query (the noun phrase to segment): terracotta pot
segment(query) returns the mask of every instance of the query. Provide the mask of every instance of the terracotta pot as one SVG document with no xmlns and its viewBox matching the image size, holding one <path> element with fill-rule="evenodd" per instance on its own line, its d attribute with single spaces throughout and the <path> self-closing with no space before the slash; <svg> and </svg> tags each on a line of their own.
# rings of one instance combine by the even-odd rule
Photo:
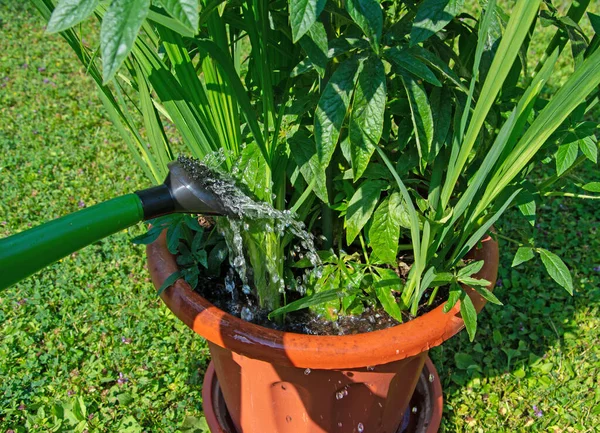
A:
<svg viewBox="0 0 600 433">
<path fill-rule="evenodd" d="M 428 356 L 414 392 L 399 429 L 397 433 L 436 433 L 439 427 L 443 410 L 443 400 L 441 383 L 434 365 Z M 228 412 L 214 368 L 214 362 L 211 361 L 205 373 L 202 394 L 204 414 L 209 428 L 212 433 L 236 433 L 236 429 Z"/>
<path fill-rule="evenodd" d="M 232 422 L 239 433 L 330 433 L 337 432 L 396 433 L 419 378 L 429 349 L 440 344 L 464 328 L 457 304 L 449 313 L 443 313 L 441 306 L 409 322 L 384 330 L 347 336 L 314 336 L 276 331 L 243 321 L 217 308 L 197 293 L 181 278 L 160 296 L 175 315 L 193 330 L 208 340 L 215 369 Z M 168 252 L 164 234 L 147 248 L 150 274 L 156 287 L 160 287 L 167 277 L 177 270 L 175 257 Z M 485 266 L 476 276 L 495 283 L 498 267 L 498 246 L 490 237 L 482 241 L 482 247 L 471 252 L 472 259 L 485 260 Z M 468 291 L 478 312 L 486 301 L 473 290 Z"/>
</svg>

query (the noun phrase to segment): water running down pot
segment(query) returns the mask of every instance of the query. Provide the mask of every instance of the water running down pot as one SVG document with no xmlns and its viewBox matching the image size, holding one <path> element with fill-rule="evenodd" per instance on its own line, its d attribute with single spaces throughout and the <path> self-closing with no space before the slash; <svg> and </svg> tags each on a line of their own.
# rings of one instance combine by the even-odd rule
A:
<svg viewBox="0 0 600 433">
<path fill-rule="evenodd" d="M 413 320 L 391 328 L 362 334 L 339 336 L 313 336 L 275 331 L 239 319 L 215 307 L 180 279 L 161 295 L 164 302 L 186 325 L 208 340 L 216 374 L 231 420 L 238 433 L 328 433 L 339 432 L 396 433 L 423 369 L 429 348 L 437 346 L 464 328 L 458 304 L 448 313 L 443 313 L 441 306 Z M 177 270 L 176 258 L 167 251 L 164 234 L 147 248 L 149 268 L 155 287 L 160 287 L 168 276 Z M 484 268 L 474 277 L 486 279 L 495 285 L 498 268 L 498 244 L 488 237 L 471 254 L 471 258 L 485 261 Z M 478 312 L 486 301 L 473 290 L 467 290 Z"/>
</svg>

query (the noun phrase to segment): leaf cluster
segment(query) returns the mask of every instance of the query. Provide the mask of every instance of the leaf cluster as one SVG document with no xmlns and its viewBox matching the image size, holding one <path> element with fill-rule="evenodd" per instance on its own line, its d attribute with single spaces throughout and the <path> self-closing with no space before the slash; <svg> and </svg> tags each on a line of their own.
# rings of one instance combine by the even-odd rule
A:
<svg viewBox="0 0 600 433">
<path fill-rule="evenodd" d="M 464 258 L 508 208 L 518 207 L 529 224 L 534 226 L 536 205 L 545 197 L 564 194 L 597 200 L 598 185 L 578 178 L 575 169 L 586 159 L 597 163 L 597 123 L 591 114 L 597 105 L 600 80 L 599 17 L 589 14 L 595 34 L 587 35 L 578 25 L 590 1 L 577 2 L 562 16 L 549 2 L 518 0 L 509 14 L 493 0 L 482 2 L 480 14 L 470 14 L 464 1 L 318 0 L 201 2 L 188 0 L 97 3 L 89 1 L 61 0 L 55 8 L 51 0 L 32 0 L 50 20 L 49 31 L 61 31 L 99 85 L 102 99 L 140 164 L 153 179 L 159 182 L 173 153 L 167 126 L 173 124 L 188 151 L 200 159 L 218 150 L 225 153 L 224 167 L 249 193 L 279 209 L 291 209 L 321 241 L 322 254 L 330 258 L 318 272 L 309 273 L 306 288 L 309 297 L 283 307 L 273 313 L 284 313 L 299 307 L 326 308 L 328 317 L 359 312 L 359 305 L 374 299 L 392 316 L 401 319 L 403 310 L 415 315 L 427 295 L 434 298 L 440 280 L 450 285 L 449 307 L 461 299 L 461 309 L 471 338 L 476 326 L 474 308 L 462 286 L 471 286 L 492 302 L 497 301 L 486 286 L 471 277 L 469 265 L 461 269 Z M 280 281 L 296 281 L 298 264 L 291 236 L 251 229 L 243 234 L 246 254 L 253 268 L 254 284 L 263 305 L 275 310 L 281 305 Z M 535 246 L 529 237 L 519 243 L 519 261 L 537 251 L 552 279 L 572 292 L 571 277 L 559 257 Z M 549 93 L 546 85 L 568 44 L 571 49 L 574 72 L 557 92 Z M 74 25 L 93 12 L 101 22 L 100 48 L 85 47 Z M 528 59 L 528 49 L 538 23 L 556 28 L 542 59 Z M 541 180 L 530 177 L 537 166 L 554 161 L 557 174 Z M 187 240 L 181 243 L 183 262 L 204 264 Z M 399 272 L 406 259 L 410 270 L 390 288 L 380 282 Z M 564 192 L 563 187 L 571 184 L 583 188 L 584 194 Z M 182 229 L 169 228 L 173 247 Z"/>
</svg>

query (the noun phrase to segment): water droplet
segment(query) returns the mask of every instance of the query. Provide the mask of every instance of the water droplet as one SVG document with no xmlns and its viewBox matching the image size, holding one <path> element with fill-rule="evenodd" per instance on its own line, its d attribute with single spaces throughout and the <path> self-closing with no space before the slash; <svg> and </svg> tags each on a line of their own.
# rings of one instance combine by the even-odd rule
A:
<svg viewBox="0 0 600 433">
<path fill-rule="evenodd" d="M 336 393 L 336 399 L 338 400 L 343 399 L 344 395 L 345 394 L 341 391 L 340 391 Z"/>
<path fill-rule="evenodd" d="M 375 369 L 375 367 L 373 366 L 368 366 L 366 367 L 368 371 L 374 371 Z"/>
<path fill-rule="evenodd" d="M 418 408 L 416 407 L 417 406 L 413 407 L 411 411 L 416 414 L 418 412 Z"/>
<path fill-rule="evenodd" d="M 290 423 L 292 421 L 292 417 L 288 415 L 287 417 L 286 415 L 286 422 Z"/>
<path fill-rule="evenodd" d="M 364 432 L 364 427 L 362 423 L 358 423 L 357 427 L 357 431 L 360 433 Z"/>
<path fill-rule="evenodd" d="M 430 383 L 433 383 L 435 379 L 435 376 L 433 374 L 429 374 L 429 375 L 428 379 Z"/>
<path fill-rule="evenodd" d="M 305 375 L 309 375 L 311 373 L 311 369 L 310 368 L 306 368 L 304 372 Z"/>
<path fill-rule="evenodd" d="M 338 422 L 337 426 L 338 424 L 338 427 L 342 427 L 343 426 L 342 422 Z"/>
<path fill-rule="evenodd" d="M 244 320 L 250 322 L 253 320 L 254 316 L 254 315 L 251 310 L 247 307 L 243 307 L 241 311 L 240 317 Z"/>
</svg>

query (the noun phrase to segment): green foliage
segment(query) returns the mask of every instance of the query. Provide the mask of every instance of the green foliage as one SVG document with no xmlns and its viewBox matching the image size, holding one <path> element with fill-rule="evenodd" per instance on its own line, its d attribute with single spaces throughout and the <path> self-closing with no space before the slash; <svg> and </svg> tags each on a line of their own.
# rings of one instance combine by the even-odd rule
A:
<svg viewBox="0 0 600 433">
<path fill-rule="evenodd" d="M 321 0 L 255 1 L 238 4 L 164 0 L 149 8 L 149 1 L 99 3 L 95 15 L 101 22 L 100 49 L 80 43 L 84 35 L 75 27 L 62 33 L 99 86 L 109 114 L 150 178 L 159 182 L 174 151 L 166 126 L 173 124 L 187 151 L 199 159 L 220 151 L 225 155 L 222 167 L 252 195 L 280 209 L 292 210 L 321 240 L 318 247 L 334 255 L 340 263 L 324 264 L 321 277 L 315 277 L 307 288 L 311 306 L 330 289 L 343 298 L 323 301 L 327 311 L 344 311 L 356 298 L 367 303 L 377 299 L 392 316 L 401 317 L 394 305 L 416 316 L 427 295 L 436 295 L 441 280 L 450 285 L 449 307 L 461 300 L 461 309 L 470 308 L 460 284 L 471 286 L 491 302 L 499 303 L 488 283 L 471 276 L 471 268 L 460 268 L 464 257 L 505 213 L 517 206 L 525 217 L 524 225 L 534 227 L 544 198 L 563 194 L 598 200 L 596 184 L 575 174 L 585 159 L 597 163 L 597 122 L 591 114 L 597 105 L 600 80 L 600 53 L 594 28 L 583 30 L 579 25 L 590 2 L 576 2 L 564 15 L 548 2 L 519 0 L 507 10 L 504 2 L 484 1 L 478 11 L 462 0 L 405 2 L 364 0 L 327 3 Z M 280 281 L 285 281 L 299 240 L 249 227 L 243 235 L 245 253 L 253 268 L 254 285 L 262 305 L 276 309 L 282 301 Z M 213 274 L 224 249 L 218 241 L 194 251 L 182 222 L 172 222 L 167 229 L 170 249 L 179 251 L 185 264 Z M 555 281 L 570 291 L 574 290 L 564 263 L 553 253 L 536 245 L 535 234 L 512 241 L 519 245 L 515 266 L 537 253 Z M 381 279 L 380 269 L 399 271 L 398 248 L 412 249 L 413 264 L 394 294 L 367 288 Z M 538 24 L 548 27 L 541 56 L 527 57 L 537 34 Z M 358 279 L 362 294 L 351 294 L 341 285 L 349 268 Z M 556 90 L 547 88 L 555 72 L 566 67 L 573 69 Z M 552 160 L 557 171 L 553 175 L 532 180 L 532 173 Z M 33 0 L 48 19 L 55 4 L 50 0 Z M 471 311 L 463 311 L 469 335 L 473 337 L 477 323 Z M 587 194 L 561 191 L 567 182 L 580 186 Z M 187 270 L 187 279 L 194 283 L 198 277 L 195 270 Z M 210 247 L 220 245 L 213 255 Z"/>
</svg>

